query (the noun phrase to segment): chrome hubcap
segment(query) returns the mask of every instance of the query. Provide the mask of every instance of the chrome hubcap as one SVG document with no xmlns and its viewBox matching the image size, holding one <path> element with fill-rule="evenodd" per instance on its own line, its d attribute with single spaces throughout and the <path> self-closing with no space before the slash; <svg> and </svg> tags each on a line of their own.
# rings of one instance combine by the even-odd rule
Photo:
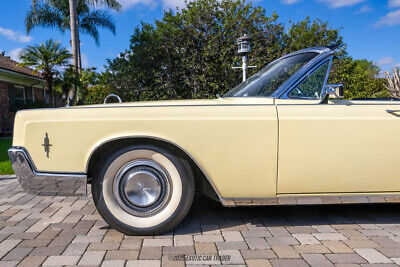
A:
<svg viewBox="0 0 400 267">
<path fill-rule="evenodd" d="M 170 177 L 163 167 L 154 161 L 147 159 L 142 159 L 129 162 L 122 167 L 118 172 L 115 178 L 113 187 L 114 195 L 118 203 L 124 210 L 133 215 L 144 217 L 152 215 L 159 211 L 168 203 L 171 189 Z"/>
<path fill-rule="evenodd" d="M 132 170 L 123 175 L 128 177 L 125 180 L 124 191 L 126 199 L 134 205 L 141 207 L 151 206 L 158 198 L 161 192 L 161 187 L 160 183 L 158 179 L 152 172 L 145 170 L 140 170 L 136 171 Z"/>
</svg>

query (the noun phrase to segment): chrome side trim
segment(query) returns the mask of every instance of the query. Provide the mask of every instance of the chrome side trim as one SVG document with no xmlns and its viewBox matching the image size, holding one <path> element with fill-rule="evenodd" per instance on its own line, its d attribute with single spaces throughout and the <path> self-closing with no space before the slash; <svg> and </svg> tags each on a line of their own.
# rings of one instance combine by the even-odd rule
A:
<svg viewBox="0 0 400 267">
<path fill-rule="evenodd" d="M 52 173 L 38 172 L 27 151 L 23 148 L 17 148 L 13 147 L 8 150 L 8 154 L 14 171 L 21 186 L 26 192 L 37 195 L 55 195 L 59 196 L 74 195 L 87 195 L 87 176 L 83 174 Z"/>
<path fill-rule="evenodd" d="M 384 194 L 367 194 L 339 196 L 330 195 L 328 196 L 305 196 L 299 197 L 283 196 L 264 198 L 229 198 L 221 199 L 221 203 L 226 207 L 247 206 L 263 206 L 286 205 L 300 205 L 343 204 L 356 204 L 379 203 L 400 203 L 400 193 L 390 194 L 386 193 Z"/>
<path fill-rule="evenodd" d="M 112 106 L 106 106 L 108 105 L 100 106 L 88 106 L 82 107 L 76 106 L 72 107 L 46 108 L 46 110 L 51 109 L 68 109 L 72 110 L 85 109 L 103 109 L 107 108 L 111 109 L 116 108 L 148 108 L 169 107 L 226 107 L 247 106 L 270 106 L 274 104 L 221 104 L 217 103 L 215 104 L 198 104 L 200 105 L 192 104 L 185 104 L 179 105 L 175 104 L 165 105 L 148 105 L 144 106 L 138 105 L 131 104 L 133 105 L 123 105 L 119 106 L 116 104 Z M 269 97 L 263 97 L 266 98 L 271 98 Z M 39 109 L 34 109 L 37 110 Z"/>
</svg>

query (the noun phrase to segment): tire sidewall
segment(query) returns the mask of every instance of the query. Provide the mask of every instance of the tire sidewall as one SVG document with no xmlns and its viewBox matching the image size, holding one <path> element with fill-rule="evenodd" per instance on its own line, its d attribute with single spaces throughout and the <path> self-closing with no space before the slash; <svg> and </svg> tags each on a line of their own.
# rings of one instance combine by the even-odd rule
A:
<svg viewBox="0 0 400 267">
<path fill-rule="evenodd" d="M 142 145 L 134 145 L 123 148 L 115 152 L 102 163 L 92 184 L 92 193 L 97 210 L 107 223 L 114 228 L 126 234 L 147 235 L 152 235 L 166 232 L 172 230 L 186 215 L 189 210 L 193 200 L 194 192 L 194 178 L 190 168 L 186 161 L 185 161 L 171 153 L 169 150 L 151 145 L 144 144 Z M 123 155 L 134 150 L 146 150 L 153 151 L 162 155 L 168 159 L 174 166 L 178 172 L 181 182 L 181 197 L 175 210 L 165 221 L 153 226 L 144 228 L 140 227 L 136 227 L 126 224 L 113 215 L 107 206 L 103 193 L 103 180 L 108 169 L 113 162 Z"/>
</svg>

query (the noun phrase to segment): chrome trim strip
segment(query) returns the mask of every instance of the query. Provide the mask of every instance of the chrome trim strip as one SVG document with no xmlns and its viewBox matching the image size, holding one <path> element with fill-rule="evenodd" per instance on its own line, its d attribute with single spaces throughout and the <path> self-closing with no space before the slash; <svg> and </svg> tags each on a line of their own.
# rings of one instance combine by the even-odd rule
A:
<svg viewBox="0 0 400 267">
<path fill-rule="evenodd" d="M 69 107 L 47 108 L 39 108 L 35 109 L 35 111 L 40 110 L 59 110 L 66 109 L 70 110 L 91 109 L 102 109 L 106 108 L 110 109 L 117 108 L 144 108 L 148 107 L 152 108 L 165 107 L 215 107 L 226 106 L 230 107 L 241 106 L 269 106 L 274 104 L 257 104 L 259 103 L 251 104 L 222 104 L 218 103 L 214 104 L 184 104 L 180 105 L 176 104 L 160 105 L 135 105 L 135 103 L 139 103 L 142 101 L 137 101 L 139 102 L 124 102 L 123 104 L 119 105 L 117 104 L 112 106 L 108 106 L 108 105 L 112 105 L 111 103 L 107 104 L 103 104 L 103 106 L 77 106 Z M 132 103 L 132 105 L 125 105 L 128 103 Z M 27 109 L 23 110 L 18 111 L 18 112 L 23 111 L 27 111 L 25 110 Z M 261 97 L 253 97 L 258 99 Z M 262 97 L 265 98 L 271 98 L 269 97 Z"/>
<path fill-rule="evenodd" d="M 72 175 L 70 176 L 83 175 L 87 175 L 83 172 L 61 172 L 47 171 L 39 170 L 35 165 L 33 160 L 28 152 L 24 147 L 20 147 L 16 146 L 9 149 L 18 150 L 22 150 L 26 157 L 27 157 L 28 161 L 32 168 L 36 173 L 43 173 L 54 176 L 60 175 L 67 176 Z"/>
<path fill-rule="evenodd" d="M 125 105 L 126 103 L 125 104 L 118 106 L 120 105 L 110 106 L 89 106 L 81 107 L 77 106 L 66 108 L 68 107 L 64 107 L 56 108 L 57 109 L 67 109 L 71 110 L 80 109 L 93 109 L 114 108 L 145 108 L 150 107 L 148 108 L 168 107 L 226 107 L 247 106 L 270 106 L 274 104 L 261 104 L 257 103 L 251 104 L 222 104 L 218 103 L 214 104 L 185 104 L 179 105 L 175 104 L 167 105 L 134 105 L 136 104 L 129 105 Z M 269 97 L 262 97 L 265 98 L 271 98 Z M 224 98 L 227 99 L 229 98 Z"/>
<path fill-rule="evenodd" d="M 353 106 L 351 105 L 358 106 L 381 106 L 396 105 L 400 105 L 400 103 L 394 103 L 396 104 L 388 103 L 378 103 L 374 104 L 368 103 L 361 103 L 347 102 L 343 102 L 348 100 L 335 100 L 338 102 L 331 102 L 332 106 Z M 300 106 L 319 105 L 321 104 L 319 103 L 298 103 L 292 102 L 294 103 L 279 103 L 276 105 L 283 106 L 293 106 L 295 105 Z M 292 98 L 289 100 L 298 100 Z M 340 101 L 343 101 L 341 104 Z M 314 99 L 312 100 L 316 100 L 318 99 Z M 331 98 L 330 101 L 332 101 Z"/>
<path fill-rule="evenodd" d="M 247 206 L 263 206 L 286 205 L 300 205 L 343 204 L 357 204 L 380 203 L 400 203 L 400 193 L 390 194 L 385 193 L 383 194 L 366 194 L 338 196 L 333 195 L 325 196 L 309 196 L 297 197 L 283 196 L 264 198 L 227 198 L 221 199 L 221 203 L 226 207 Z"/>
<path fill-rule="evenodd" d="M 46 173 L 37 171 L 33 162 L 30 157 L 28 152 L 23 148 L 12 147 L 7 151 L 14 171 L 22 187 L 26 192 L 37 195 L 55 195 L 59 196 L 74 195 L 87 195 L 87 176 L 83 174 L 52 173 Z"/>
</svg>

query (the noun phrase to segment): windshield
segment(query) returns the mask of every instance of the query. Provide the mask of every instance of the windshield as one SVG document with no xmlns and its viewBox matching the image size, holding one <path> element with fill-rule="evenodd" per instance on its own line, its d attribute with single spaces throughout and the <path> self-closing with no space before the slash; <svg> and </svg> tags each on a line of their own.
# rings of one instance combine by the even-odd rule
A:
<svg viewBox="0 0 400 267">
<path fill-rule="evenodd" d="M 279 59 L 269 64 L 263 69 L 224 95 L 224 97 L 268 97 L 282 85 L 286 81 L 302 67 L 319 54 L 317 53 L 312 53 L 303 53 L 284 58 Z"/>
</svg>

